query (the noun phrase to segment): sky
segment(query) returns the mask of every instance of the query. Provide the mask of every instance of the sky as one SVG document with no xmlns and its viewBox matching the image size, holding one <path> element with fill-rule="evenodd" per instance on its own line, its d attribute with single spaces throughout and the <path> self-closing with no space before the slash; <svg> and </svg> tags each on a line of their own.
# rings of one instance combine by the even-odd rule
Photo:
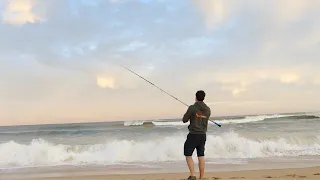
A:
<svg viewBox="0 0 320 180">
<path fill-rule="evenodd" d="M 196 90 L 203 90 L 207 93 L 205 101 L 212 110 L 212 116 L 223 116 L 249 114 L 313 111 L 319 111 L 320 107 L 319 95 L 320 89 L 320 1 L 315 0 L 142 0 L 0 0 L 0 125 L 43 124 L 127 120 L 174 118 L 182 117 L 187 107 L 120 66 L 126 66 L 187 104 L 193 104 Z"/>
</svg>

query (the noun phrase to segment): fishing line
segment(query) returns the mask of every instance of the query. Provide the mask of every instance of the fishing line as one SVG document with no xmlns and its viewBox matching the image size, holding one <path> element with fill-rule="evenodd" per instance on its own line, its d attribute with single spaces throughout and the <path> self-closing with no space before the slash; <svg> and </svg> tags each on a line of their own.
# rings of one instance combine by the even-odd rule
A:
<svg viewBox="0 0 320 180">
<path fill-rule="evenodd" d="M 183 102 L 174 96 L 170 94 L 164 90 L 157 86 L 153 83 L 141 76 L 128 68 L 122 65 L 119 65 L 122 67 L 134 74 L 147 82 L 154 86 L 160 90 L 173 98 L 186 106 L 189 107 L 189 105 Z M 209 116 L 209 120 L 215 124 L 219 127 L 221 127 L 221 125 L 220 124 L 216 122 L 211 120 Z"/>
</svg>

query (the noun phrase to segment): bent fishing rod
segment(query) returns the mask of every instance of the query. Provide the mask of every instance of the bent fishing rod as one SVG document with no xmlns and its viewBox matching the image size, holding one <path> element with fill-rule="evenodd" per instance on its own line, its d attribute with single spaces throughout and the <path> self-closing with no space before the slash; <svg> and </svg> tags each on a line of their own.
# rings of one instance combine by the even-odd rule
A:
<svg viewBox="0 0 320 180">
<path fill-rule="evenodd" d="M 157 88 L 163 92 L 170 96 L 176 100 L 180 102 L 186 106 L 189 107 L 189 105 L 183 102 L 174 96 L 165 91 L 159 87 L 157 86 L 153 83 L 141 76 L 128 68 L 124 66 L 120 65 L 121 66 L 132 73 L 144 80 Z M 211 120 L 209 116 L 209 120 L 219 127 L 220 127 L 222 126 L 218 123 Z"/>
</svg>

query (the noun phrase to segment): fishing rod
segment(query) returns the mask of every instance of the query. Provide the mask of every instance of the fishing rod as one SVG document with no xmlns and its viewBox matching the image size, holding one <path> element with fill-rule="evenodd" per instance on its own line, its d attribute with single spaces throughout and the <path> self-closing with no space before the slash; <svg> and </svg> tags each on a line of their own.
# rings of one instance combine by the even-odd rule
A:
<svg viewBox="0 0 320 180">
<path fill-rule="evenodd" d="M 174 96 L 170 94 L 164 90 L 157 86 L 153 83 L 141 76 L 128 68 L 124 66 L 120 65 L 121 66 L 132 73 L 141 78 L 147 82 L 154 86 L 163 92 L 170 96 L 176 100 L 180 102 L 186 106 L 189 107 L 189 105 L 183 102 Z M 219 127 L 220 127 L 222 126 L 218 123 L 211 120 L 209 116 L 209 120 Z"/>
</svg>

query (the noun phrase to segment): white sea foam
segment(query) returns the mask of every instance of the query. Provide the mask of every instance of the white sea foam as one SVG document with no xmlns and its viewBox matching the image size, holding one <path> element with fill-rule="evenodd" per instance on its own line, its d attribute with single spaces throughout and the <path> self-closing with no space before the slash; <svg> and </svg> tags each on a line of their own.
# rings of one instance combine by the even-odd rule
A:
<svg viewBox="0 0 320 180">
<path fill-rule="evenodd" d="M 128 121 L 124 122 L 124 126 L 138 126 L 143 125 L 144 121 L 143 121 L 131 120 L 133 121 Z"/>
<path fill-rule="evenodd" d="M 188 123 L 183 123 L 182 121 L 178 121 L 166 122 L 159 122 L 156 121 L 152 123 L 157 126 L 186 126 L 190 124 Z"/>
<path fill-rule="evenodd" d="M 183 153 L 183 145 L 185 140 L 185 136 L 181 134 L 154 139 L 136 141 L 123 140 L 115 141 L 117 140 L 108 141 L 102 144 L 69 146 L 71 145 L 59 145 L 48 142 L 41 139 L 35 139 L 30 143 L 25 145 L 11 141 L 0 144 L 0 168 L 13 168 L 27 166 L 32 166 L 79 165 L 101 164 L 105 165 L 109 164 L 130 163 L 151 163 L 170 161 L 177 161 L 184 160 Z M 206 149 L 206 157 L 210 159 L 223 158 L 255 158 L 262 157 L 285 156 L 316 155 L 320 155 L 320 136 L 306 137 L 308 138 L 299 137 L 268 139 L 249 139 L 240 136 L 236 133 L 231 132 L 215 136 L 208 135 Z"/>
<path fill-rule="evenodd" d="M 265 115 L 249 116 L 244 117 L 246 118 L 240 119 L 228 119 L 220 121 L 218 122 L 221 124 L 237 124 L 246 123 L 262 121 L 268 119 L 275 118 L 286 117 L 293 116 L 291 115 L 280 115 L 274 114 L 276 115 Z"/>
</svg>

